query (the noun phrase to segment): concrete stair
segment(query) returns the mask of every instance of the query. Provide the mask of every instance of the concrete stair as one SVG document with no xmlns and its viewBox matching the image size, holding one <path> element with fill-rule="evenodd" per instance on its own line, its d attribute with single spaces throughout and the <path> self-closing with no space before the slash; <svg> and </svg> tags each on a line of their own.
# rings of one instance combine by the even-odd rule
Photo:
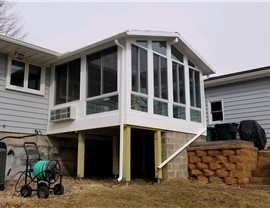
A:
<svg viewBox="0 0 270 208">
<path fill-rule="evenodd" d="M 256 168 L 253 172 L 253 175 L 250 181 L 251 184 L 266 185 L 270 185 L 270 150 L 260 150 L 262 151 L 258 151 L 258 159 Z"/>
</svg>

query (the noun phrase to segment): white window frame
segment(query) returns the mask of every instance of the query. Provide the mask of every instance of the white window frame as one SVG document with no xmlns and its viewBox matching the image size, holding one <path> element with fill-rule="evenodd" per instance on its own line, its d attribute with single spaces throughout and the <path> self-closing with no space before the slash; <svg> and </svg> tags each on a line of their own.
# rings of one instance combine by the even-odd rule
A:
<svg viewBox="0 0 270 208">
<path fill-rule="evenodd" d="M 209 100 L 208 103 L 208 114 L 209 124 L 217 124 L 224 123 L 224 108 L 223 99 L 216 99 L 214 100 Z M 216 102 L 221 102 L 222 112 L 222 116 L 223 120 L 215 121 L 213 121 L 212 114 L 211 103 L 215 103 Z"/>
<path fill-rule="evenodd" d="M 43 95 L 44 97 L 45 91 L 45 67 L 32 63 L 25 61 L 9 57 L 8 60 L 7 68 L 6 83 L 6 89 L 8 89 L 22 92 L 39 95 Z M 24 82 L 23 87 L 12 85 L 10 84 L 11 80 L 11 68 L 12 60 L 18 61 L 24 63 L 25 65 L 24 78 Z M 32 65 L 37 66 L 41 68 L 40 86 L 40 90 L 37 90 L 28 88 L 29 67 L 29 66 L 30 65 Z"/>
</svg>

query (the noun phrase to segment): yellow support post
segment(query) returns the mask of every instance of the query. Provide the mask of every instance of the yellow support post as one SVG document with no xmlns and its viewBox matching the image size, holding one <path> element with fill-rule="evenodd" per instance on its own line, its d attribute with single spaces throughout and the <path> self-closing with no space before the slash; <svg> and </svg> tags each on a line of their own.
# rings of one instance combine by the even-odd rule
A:
<svg viewBox="0 0 270 208">
<path fill-rule="evenodd" d="M 126 182 L 129 182 L 131 179 L 131 174 L 130 172 L 131 168 L 130 164 L 131 160 L 131 127 L 129 126 L 125 126 L 124 129 L 124 142 L 123 147 L 124 145 L 123 164 L 123 177 Z"/>
<path fill-rule="evenodd" d="M 84 172 L 85 156 L 85 133 L 83 132 L 78 132 L 78 147 L 77 164 L 77 177 L 79 178 L 83 178 L 84 176 Z"/>
<path fill-rule="evenodd" d="M 119 137 L 115 136 L 113 136 L 113 162 L 112 160 L 113 164 L 113 174 L 116 178 L 117 175 L 119 175 Z"/>
<path fill-rule="evenodd" d="M 154 135 L 154 144 L 155 160 L 155 176 L 157 180 L 158 184 L 159 183 L 161 178 L 162 178 L 162 169 L 158 169 L 158 165 L 162 163 L 162 157 L 161 140 L 161 131 L 159 130 L 160 131 L 156 131 Z"/>
</svg>

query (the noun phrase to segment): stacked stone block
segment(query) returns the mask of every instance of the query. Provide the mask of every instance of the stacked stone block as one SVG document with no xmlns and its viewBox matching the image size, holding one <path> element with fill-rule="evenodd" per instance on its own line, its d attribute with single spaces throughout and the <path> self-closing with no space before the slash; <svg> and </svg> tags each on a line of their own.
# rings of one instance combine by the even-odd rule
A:
<svg viewBox="0 0 270 208">
<path fill-rule="evenodd" d="M 253 143 L 248 142 L 239 140 L 234 140 L 230 142 L 228 141 L 223 143 L 217 142 L 207 142 L 194 145 L 188 148 L 188 162 L 189 178 L 200 181 L 205 183 L 218 182 L 224 183 L 229 185 L 238 184 L 245 184 L 249 183 L 252 176 L 252 172 L 256 169 L 257 159 L 257 148 L 254 147 Z"/>
</svg>

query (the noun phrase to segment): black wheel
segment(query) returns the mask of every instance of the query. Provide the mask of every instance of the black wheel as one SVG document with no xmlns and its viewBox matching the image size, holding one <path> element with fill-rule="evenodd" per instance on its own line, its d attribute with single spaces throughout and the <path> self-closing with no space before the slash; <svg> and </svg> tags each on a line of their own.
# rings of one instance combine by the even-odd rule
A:
<svg viewBox="0 0 270 208">
<path fill-rule="evenodd" d="M 43 182 L 38 183 L 38 187 L 37 185 L 38 188 L 43 187 L 47 187 L 48 189 L 48 187 L 47 183 Z"/>
<path fill-rule="evenodd" d="M 63 195 L 64 193 L 64 186 L 63 185 L 59 183 L 60 184 L 56 184 L 53 188 L 54 194 L 57 195 Z"/>
<path fill-rule="evenodd" d="M 47 187 L 43 186 L 39 187 L 37 190 L 37 194 L 38 198 L 42 198 L 47 199 L 49 196 L 49 189 Z"/>
<path fill-rule="evenodd" d="M 22 187 L 20 191 L 22 197 L 27 198 L 25 197 L 30 197 L 32 194 L 32 189 L 29 185 L 26 185 L 22 186 Z"/>
</svg>

